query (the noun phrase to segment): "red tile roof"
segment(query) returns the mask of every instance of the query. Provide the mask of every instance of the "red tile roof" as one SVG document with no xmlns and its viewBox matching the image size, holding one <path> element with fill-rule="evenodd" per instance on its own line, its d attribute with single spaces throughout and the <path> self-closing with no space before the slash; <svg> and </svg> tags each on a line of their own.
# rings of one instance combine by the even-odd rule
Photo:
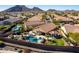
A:
<svg viewBox="0 0 79 59">
<path fill-rule="evenodd" d="M 48 23 L 43 25 L 38 26 L 37 30 L 43 32 L 43 33 L 47 33 L 50 32 L 50 31 L 55 29 L 56 27 L 56 25 L 52 23 Z"/>
<path fill-rule="evenodd" d="M 28 26 L 35 26 L 40 25 L 45 23 L 43 22 L 36 21 L 32 21 L 30 22 L 26 22 L 24 23 Z"/>
<path fill-rule="evenodd" d="M 41 18 L 42 20 L 42 15 L 41 14 L 39 15 L 33 16 L 33 17 L 28 19 L 27 21 L 31 21 L 29 22 L 34 21 L 42 21 Z"/>
<path fill-rule="evenodd" d="M 64 26 L 67 32 L 78 32 L 79 34 L 79 26 L 67 24 L 64 25 Z"/>
<path fill-rule="evenodd" d="M 72 21 L 74 20 L 68 17 L 66 17 L 55 15 L 55 19 L 57 20 L 64 21 Z"/>
</svg>

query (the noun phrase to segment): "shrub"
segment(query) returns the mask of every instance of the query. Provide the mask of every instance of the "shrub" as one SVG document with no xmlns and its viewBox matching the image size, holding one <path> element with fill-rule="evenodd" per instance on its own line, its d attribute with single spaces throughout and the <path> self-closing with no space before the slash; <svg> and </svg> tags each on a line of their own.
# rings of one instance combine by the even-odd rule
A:
<svg viewBox="0 0 79 59">
<path fill-rule="evenodd" d="M 59 21 L 55 19 L 53 19 L 53 23 L 57 25 L 59 25 L 61 21 Z"/>
<path fill-rule="evenodd" d="M 0 41 L 0 47 L 5 47 L 5 43 L 4 45 L 3 41 Z"/>
<path fill-rule="evenodd" d="M 0 30 L 4 30 L 6 27 L 7 26 L 1 25 L 0 26 Z"/>
<path fill-rule="evenodd" d="M 29 31 L 33 30 L 33 27 L 32 26 L 28 26 L 27 29 L 27 31 Z"/>
</svg>

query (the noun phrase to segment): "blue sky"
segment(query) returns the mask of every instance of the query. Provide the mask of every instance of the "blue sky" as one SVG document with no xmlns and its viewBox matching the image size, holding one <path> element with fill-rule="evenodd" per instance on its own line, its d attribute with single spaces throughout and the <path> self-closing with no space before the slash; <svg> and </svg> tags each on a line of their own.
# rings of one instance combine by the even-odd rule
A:
<svg viewBox="0 0 79 59">
<path fill-rule="evenodd" d="M 79 10 L 79 5 L 26 5 L 26 7 L 33 8 L 34 7 L 38 7 L 44 10 L 52 9 L 61 10 Z M 0 5 L 0 11 L 2 11 L 9 8 L 15 6 L 13 5 Z"/>
</svg>

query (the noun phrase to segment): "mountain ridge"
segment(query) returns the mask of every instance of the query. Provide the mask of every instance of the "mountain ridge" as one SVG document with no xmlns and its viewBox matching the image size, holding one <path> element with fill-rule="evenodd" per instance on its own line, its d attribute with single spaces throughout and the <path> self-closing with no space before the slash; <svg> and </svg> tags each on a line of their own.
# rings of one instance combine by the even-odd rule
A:
<svg viewBox="0 0 79 59">
<path fill-rule="evenodd" d="M 24 5 L 16 5 L 12 7 L 5 10 L 3 11 L 6 12 L 18 12 L 31 11 L 43 11 L 43 10 L 37 7 L 29 8 Z"/>
</svg>

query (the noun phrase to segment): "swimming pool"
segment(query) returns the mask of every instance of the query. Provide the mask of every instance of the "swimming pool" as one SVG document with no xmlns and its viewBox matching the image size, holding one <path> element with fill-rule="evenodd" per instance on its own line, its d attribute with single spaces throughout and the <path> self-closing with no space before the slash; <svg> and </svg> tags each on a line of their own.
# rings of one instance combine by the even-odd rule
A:
<svg viewBox="0 0 79 59">
<path fill-rule="evenodd" d="M 25 36 L 24 39 L 29 41 L 30 42 L 35 43 L 39 43 L 43 40 L 40 38 L 39 38 L 29 35 L 31 36 Z"/>
<path fill-rule="evenodd" d="M 25 36 L 24 38 L 25 40 L 29 40 L 29 42 L 37 43 L 38 39 L 36 37 L 30 36 Z"/>
</svg>

